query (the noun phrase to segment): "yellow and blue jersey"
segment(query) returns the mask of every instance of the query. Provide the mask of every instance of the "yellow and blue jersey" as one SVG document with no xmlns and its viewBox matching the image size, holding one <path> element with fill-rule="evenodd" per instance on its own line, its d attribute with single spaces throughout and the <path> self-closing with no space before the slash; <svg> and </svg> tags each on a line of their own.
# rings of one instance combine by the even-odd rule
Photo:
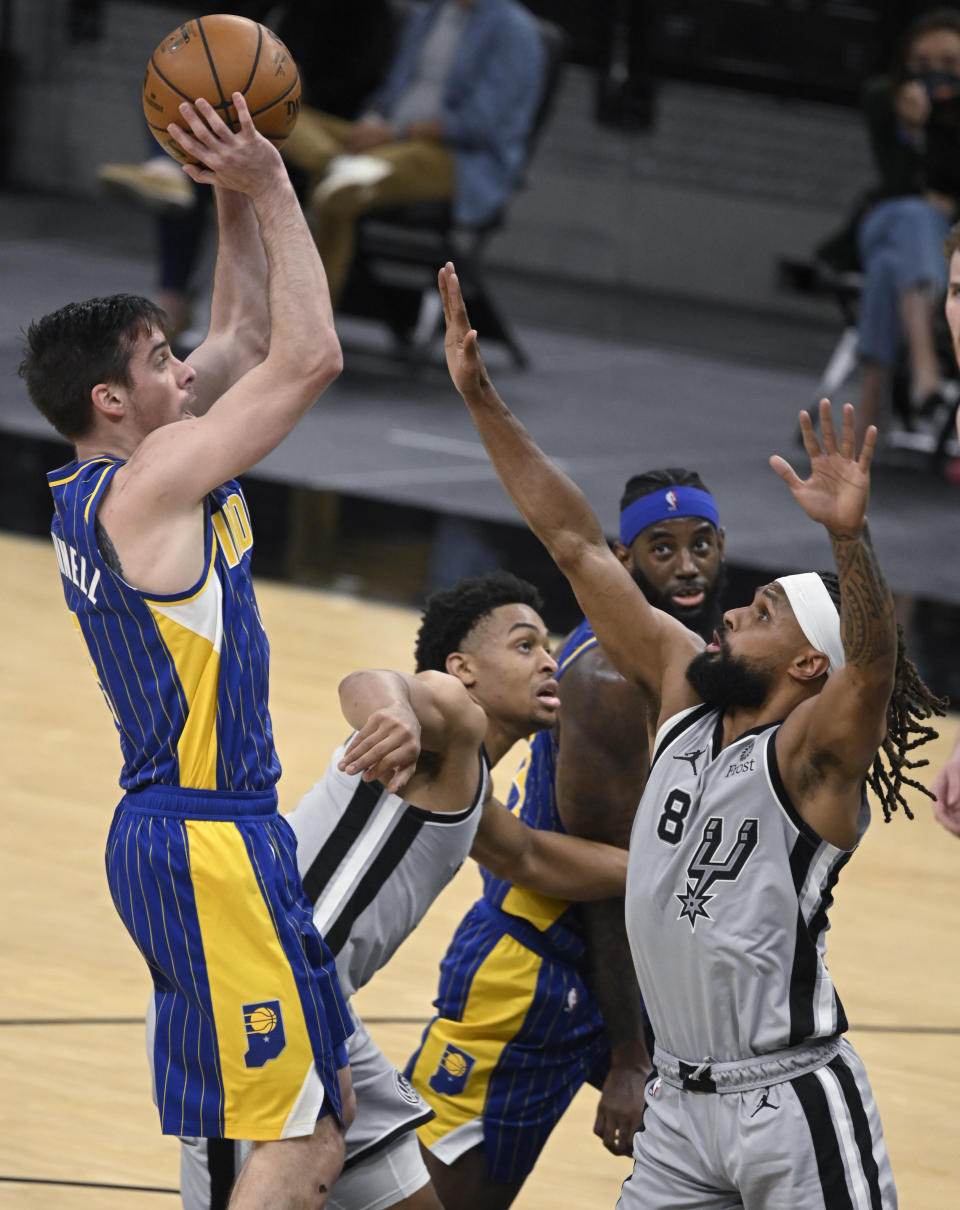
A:
<svg viewBox="0 0 960 1210">
<path fill-rule="evenodd" d="M 483 1144 L 487 1177 L 496 1182 L 520 1183 L 531 1170 L 552 1129 L 585 1080 L 599 1087 L 609 1071 L 609 1049 L 605 1028 L 585 971 L 586 948 L 578 912 L 568 901 L 532 893 L 482 871 L 485 892 L 462 919 L 441 963 L 435 1013 L 404 1073 L 435 1112 L 434 1119 L 417 1130 L 422 1144 L 444 1163 L 454 1163 L 467 1149 Z M 557 807 L 555 784 L 558 749 L 552 733 L 537 734 L 508 797 L 508 805 L 530 828 L 565 832 Z M 598 643 L 585 620 L 570 636 L 558 655 L 558 677 L 581 655 Z"/>
<path fill-rule="evenodd" d="M 197 582 L 185 592 L 170 595 L 146 594 L 127 584 L 105 561 L 99 550 L 95 530 L 95 512 L 122 460 L 104 456 L 73 464 L 47 474 L 55 505 L 52 535 L 67 604 L 86 644 L 100 685 L 119 732 L 124 763 L 119 784 L 128 792 L 152 785 L 204 790 L 258 792 L 274 787 L 280 772 L 267 704 L 269 645 L 257 608 L 250 573 L 252 530 L 245 500 L 238 482 L 231 480 L 209 494 L 206 506 L 203 571 Z"/>
<path fill-rule="evenodd" d="M 585 952 L 579 913 L 569 901 L 554 898 L 516 886 L 481 869 L 484 899 L 489 906 L 527 922 L 534 927 L 556 955 L 567 961 L 578 962 Z M 566 832 L 558 811 L 556 793 L 557 742 L 553 731 L 542 731 L 535 736 L 513 782 L 506 806 L 532 829 L 562 833 Z M 570 635 L 558 655 L 557 680 L 561 678 L 566 668 L 587 650 L 597 646 L 597 641 L 586 619 Z"/>
<path fill-rule="evenodd" d="M 163 1132 L 210 1138 L 272 1139 L 310 1134 L 321 1112 L 342 1113 L 337 1069 L 346 1063 L 345 1041 L 352 1027 L 329 950 L 317 932 L 297 869 L 295 837 L 277 810 L 276 782 L 280 773 L 267 705 L 269 648 L 257 608 L 250 574 L 251 524 L 241 488 L 232 480 L 208 494 L 205 508 L 203 571 L 186 592 L 168 595 L 143 593 L 130 585 L 105 561 L 96 541 L 96 510 L 122 460 L 100 456 L 48 474 L 55 506 L 52 534 L 66 597 L 121 738 L 123 798 L 116 810 L 107 845 L 106 868 L 114 905 L 152 972 L 157 1024 L 152 1061 Z"/>
</svg>

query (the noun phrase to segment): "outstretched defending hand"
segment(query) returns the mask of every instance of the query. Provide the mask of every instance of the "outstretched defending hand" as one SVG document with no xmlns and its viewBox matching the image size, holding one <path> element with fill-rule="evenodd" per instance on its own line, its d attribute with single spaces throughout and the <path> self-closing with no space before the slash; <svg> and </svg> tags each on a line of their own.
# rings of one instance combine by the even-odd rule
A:
<svg viewBox="0 0 960 1210">
<path fill-rule="evenodd" d="M 799 419 L 805 448 L 810 457 L 810 476 L 802 481 L 786 460 L 778 455 L 770 456 L 770 466 L 786 482 L 794 497 L 810 518 L 821 524 L 834 536 L 859 536 L 866 514 L 870 482 L 869 470 L 877 438 L 877 427 L 870 425 L 866 431 L 859 459 L 855 454 L 854 407 L 848 403 L 843 406 L 841 437 L 838 445 L 829 399 L 822 399 L 819 404 L 821 440 L 817 438 L 809 413 L 802 410 Z"/>
<path fill-rule="evenodd" d="M 362 771 L 362 781 L 381 781 L 391 793 L 398 794 L 414 774 L 420 753 L 420 725 L 416 715 L 410 707 L 399 702 L 392 706 L 380 708 L 372 713 L 364 726 L 352 739 L 338 765 L 339 769 L 351 775 Z"/>
<path fill-rule="evenodd" d="M 471 328 L 454 266 L 450 261 L 438 273 L 438 285 L 442 301 L 446 330 L 444 345 L 448 369 L 454 385 L 460 394 L 466 397 L 470 392 L 482 391 L 491 385 L 479 350 L 476 331 Z"/>
</svg>

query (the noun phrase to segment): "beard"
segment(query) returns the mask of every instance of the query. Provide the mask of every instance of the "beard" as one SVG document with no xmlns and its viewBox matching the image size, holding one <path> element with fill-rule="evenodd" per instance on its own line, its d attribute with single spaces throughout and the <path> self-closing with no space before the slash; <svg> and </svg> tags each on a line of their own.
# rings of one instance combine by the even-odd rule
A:
<svg viewBox="0 0 960 1210">
<path fill-rule="evenodd" d="M 718 568 L 716 579 L 706 591 L 702 603 L 691 607 L 679 606 L 671 597 L 658 591 L 638 567 L 634 565 L 630 568 L 632 577 L 651 606 L 669 614 L 706 641 L 710 641 L 715 630 L 720 629 L 722 616 L 721 599 L 726 586 L 726 568 L 722 562 Z"/>
<path fill-rule="evenodd" d="M 703 651 L 693 658 L 686 670 L 686 677 L 690 685 L 706 704 L 721 709 L 732 707 L 752 709 L 761 706 L 767 698 L 774 676 L 773 668 L 765 664 L 733 657 L 725 644 L 725 636 L 721 631 L 718 636 L 721 648 L 719 655 Z"/>
</svg>

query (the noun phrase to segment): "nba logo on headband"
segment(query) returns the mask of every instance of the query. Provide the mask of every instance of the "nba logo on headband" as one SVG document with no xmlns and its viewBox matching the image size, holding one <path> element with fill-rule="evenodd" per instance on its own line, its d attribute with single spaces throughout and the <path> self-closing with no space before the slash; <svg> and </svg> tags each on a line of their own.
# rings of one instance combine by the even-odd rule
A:
<svg viewBox="0 0 960 1210">
<path fill-rule="evenodd" d="M 687 486 L 680 485 L 664 490 L 658 490 L 634 500 L 620 512 L 620 541 L 628 547 L 644 529 L 657 522 L 688 516 L 702 518 L 719 527 L 719 516 L 716 504 L 712 496 L 704 490 Z"/>
</svg>

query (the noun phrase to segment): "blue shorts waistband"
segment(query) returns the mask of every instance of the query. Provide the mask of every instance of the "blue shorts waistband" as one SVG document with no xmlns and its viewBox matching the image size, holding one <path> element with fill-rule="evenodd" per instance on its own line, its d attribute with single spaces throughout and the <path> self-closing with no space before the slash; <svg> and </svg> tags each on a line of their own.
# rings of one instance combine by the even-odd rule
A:
<svg viewBox="0 0 960 1210">
<path fill-rule="evenodd" d="M 198 789 L 161 785 L 151 785 L 127 792 L 118 807 L 120 811 L 194 819 L 229 820 L 270 816 L 277 813 L 278 797 L 275 787 L 260 791 L 231 791 Z"/>
<path fill-rule="evenodd" d="M 559 937 L 553 937 L 541 931 L 524 918 L 516 916 L 481 898 L 475 905 L 487 918 L 525 947 L 543 958 L 573 966 L 580 966 L 585 955 L 585 945 L 583 940 L 565 928 Z"/>
</svg>

